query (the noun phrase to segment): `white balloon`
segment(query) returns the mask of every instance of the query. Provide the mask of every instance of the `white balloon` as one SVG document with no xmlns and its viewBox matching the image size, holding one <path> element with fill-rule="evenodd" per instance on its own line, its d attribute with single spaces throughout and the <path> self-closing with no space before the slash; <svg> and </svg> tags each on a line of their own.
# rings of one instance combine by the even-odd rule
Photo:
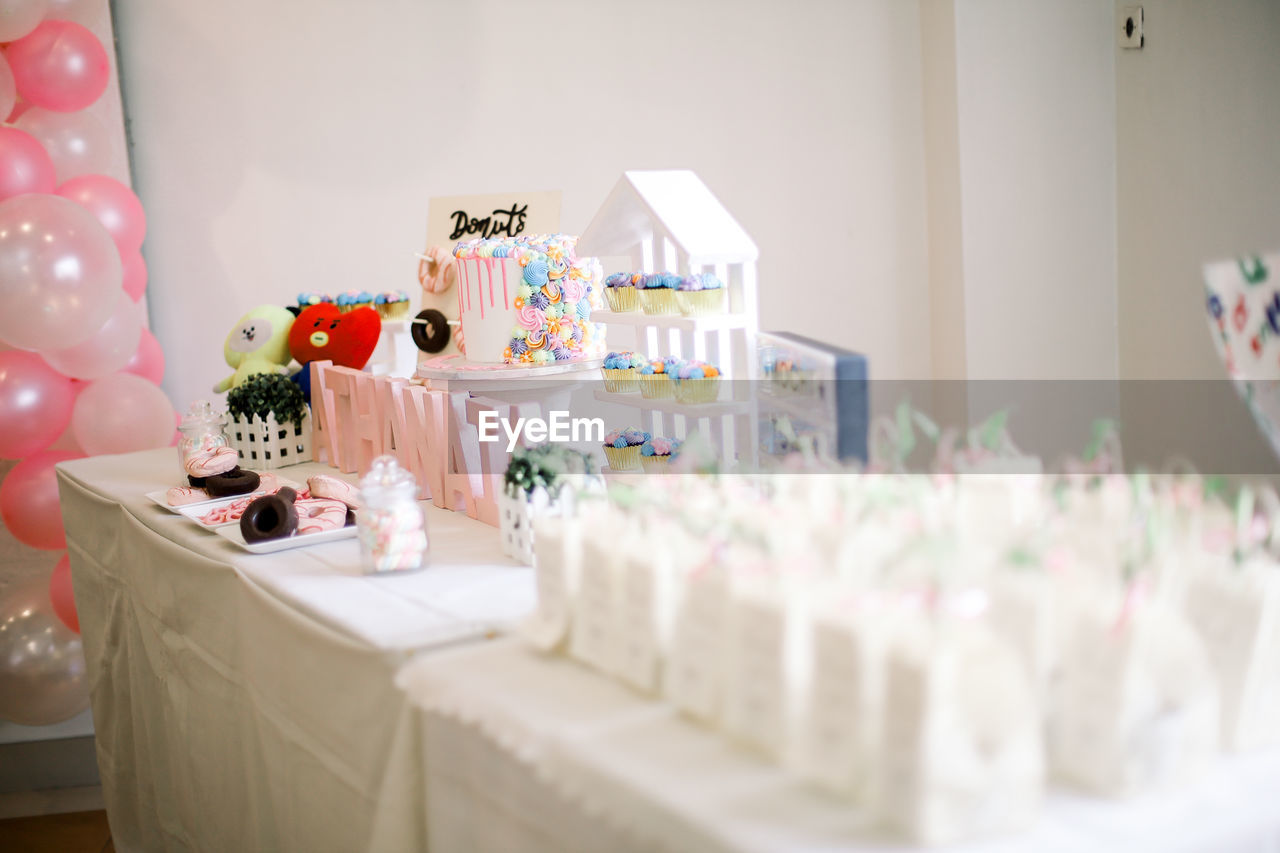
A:
<svg viewBox="0 0 1280 853">
<path fill-rule="evenodd" d="M 117 300 L 115 309 L 102 328 L 86 341 L 70 348 L 42 351 L 40 355 L 46 363 L 62 374 L 73 379 L 88 380 L 99 379 L 124 368 L 137 350 L 141 335 L 143 316 L 142 305 L 127 298 Z"/>
<path fill-rule="evenodd" d="M 0 42 L 10 42 L 29 34 L 44 18 L 46 11 L 46 0 L 0 0 Z"/>
<path fill-rule="evenodd" d="M 24 194 L 0 201 L 0 341 L 17 348 L 39 350 L 63 348 L 84 342 L 100 330 L 124 294 L 122 288 L 123 269 L 120 256 L 110 235 L 92 213 L 70 200 L 47 194 Z"/>
<path fill-rule="evenodd" d="M 71 112 L 59 112 L 32 106 L 14 122 L 13 126 L 26 132 L 40 142 L 54 163 L 57 182 L 61 184 L 71 178 L 84 175 L 109 173 L 115 163 L 116 147 L 106 127 L 86 110 Z"/>
<path fill-rule="evenodd" d="M 73 21 L 90 28 L 101 20 L 107 5 L 107 0 L 45 0 L 46 4 L 45 19 Z"/>
<path fill-rule="evenodd" d="M 0 595 L 0 719 L 27 726 L 42 726 L 64 721 L 83 711 L 89 705 L 89 684 L 81 639 L 56 616 L 50 599 L 49 584 L 50 572 L 45 571 L 18 582 Z"/>
</svg>

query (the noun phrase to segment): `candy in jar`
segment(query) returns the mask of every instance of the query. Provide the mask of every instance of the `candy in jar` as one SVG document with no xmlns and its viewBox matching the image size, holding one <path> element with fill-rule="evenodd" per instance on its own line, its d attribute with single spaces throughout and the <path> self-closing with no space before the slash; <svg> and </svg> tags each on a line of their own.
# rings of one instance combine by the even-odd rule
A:
<svg viewBox="0 0 1280 853">
<path fill-rule="evenodd" d="M 218 448 L 229 447 L 229 442 L 224 430 L 227 419 L 225 413 L 215 410 L 207 400 L 196 400 L 182 417 L 179 426 L 181 437 L 178 443 L 179 464 L 185 474 L 189 473 L 193 457 L 202 454 L 217 452 Z"/>
<path fill-rule="evenodd" d="M 425 565 L 428 542 L 425 519 L 417 498 L 417 485 L 412 474 L 400 466 L 392 456 L 382 456 L 375 459 L 368 474 L 360 481 L 361 509 L 356 516 L 364 569 L 368 574 L 418 569 Z"/>
</svg>

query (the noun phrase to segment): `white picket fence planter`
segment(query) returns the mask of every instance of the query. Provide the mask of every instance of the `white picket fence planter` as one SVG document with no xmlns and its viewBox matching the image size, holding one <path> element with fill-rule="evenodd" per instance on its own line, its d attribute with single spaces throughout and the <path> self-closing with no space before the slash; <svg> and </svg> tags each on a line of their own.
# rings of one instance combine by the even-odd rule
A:
<svg viewBox="0 0 1280 853">
<path fill-rule="evenodd" d="M 266 420 L 257 415 L 248 423 L 237 417 L 232 420 L 227 429 L 231 445 L 239 452 L 242 466 L 258 470 L 275 469 L 312 460 L 312 430 L 310 410 L 308 406 L 300 423 L 290 422 L 282 425 L 276 421 L 274 414 L 269 414 Z"/>
<path fill-rule="evenodd" d="M 539 487 L 526 497 L 523 492 L 513 496 L 504 491 L 499 497 L 500 528 L 502 545 L 504 554 L 527 565 L 533 565 L 534 560 L 532 522 L 535 515 L 560 513 L 558 502 L 551 499 L 545 489 Z"/>
<path fill-rule="evenodd" d="M 535 563 L 532 521 L 537 517 L 571 514 L 578 498 L 577 491 L 598 495 L 604 495 L 603 480 L 596 474 L 577 480 L 576 486 L 567 486 L 561 490 L 559 497 L 553 499 L 542 486 L 526 496 L 523 492 L 514 497 L 504 490 L 498 497 L 501 540 L 504 554 L 532 567 Z"/>
</svg>

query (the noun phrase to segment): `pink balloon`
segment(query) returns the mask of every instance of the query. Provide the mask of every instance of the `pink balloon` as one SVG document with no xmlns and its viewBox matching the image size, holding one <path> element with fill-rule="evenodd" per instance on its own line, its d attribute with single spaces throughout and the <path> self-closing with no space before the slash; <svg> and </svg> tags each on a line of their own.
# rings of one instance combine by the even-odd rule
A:
<svg viewBox="0 0 1280 853">
<path fill-rule="evenodd" d="M 57 182 L 64 182 L 74 177 L 108 171 L 115 162 L 115 146 L 105 126 L 88 111 L 68 113 L 33 107 L 14 120 L 14 126 L 28 133 L 40 143 L 48 154 L 55 168 Z M 0 90 L 0 102 L 4 96 Z"/>
<path fill-rule="evenodd" d="M 60 621 L 76 634 L 81 633 L 74 595 L 68 555 L 64 553 L 52 572 L 49 583 L 49 596 L 54 611 Z"/>
<path fill-rule="evenodd" d="M 0 202 L 0 340 L 20 349 L 43 350 L 72 346 L 88 339 L 102 327 L 123 295 L 121 259 L 108 233 L 93 215 L 74 203 L 54 195 L 28 194 Z"/>
<path fill-rule="evenodd" d="M 9 42 L 22 38 L 34 30 L 46 13 L 46 0 L 0 0 L 0 42 Z"/>
<path fill-rule="evenodd" d="M 18 459 L 44 449 L 54 442 L 69 424 L 75 396 L 71 381 L 51 368 L 35 353 L 13 350 L 0 353 L 0 457 Z"/>
<path fill-rule="evenodd" d="M 68 21 L 46 20 L 28 34 L 9 45 L 7 55 L 19 94 L 33 105 L 64 112 L 70 112 L 86 108 L 95 102 L 105 91 L 110 75 L 110 64 L 105 50 L 96 36 L 82 25 Z"/>
<path fill-rule="evenodd" d="M 16 84 L 7 61 L 2 53 L 0 53 L 0 116 L 9 116 L 14 110 L 17 104 L 17 97 Z"/>
<path fill-rule="evenodd" d="M 31 455 L 19 462 L 0 483 L 0 516 L 11 533 L 21 542 L 32 547 L 49 550 L 57 550 L 66 548 L 65 533 L 60 509 L 54 466 L 59 462 L 80 457 L 74 453 L 51 451 L 43 451 Z"/>
<path fill-rule="evenodd" d="M 142 205 L 131 189 L 118 181 L 105 175 L 84 175 L 71 179 L 57 188 L 56 194 L 79 204 L 92 212 L 109 233 L 122 254 L 140 249 L 145 236 L 146 222 Z"/>
<path fill-rule="evenodd" d="M 124 368 L 138 348 L 142 327 L 142 307 L 130 299 L 122 298 L 117 301 L 115 309 L 104 325 L 90 339 L 72 347 L 41 352 L 41 356 L 54 369 L 69 377 L 86 380 L 98 379 Z"/>
<path fill-rule="evenodd" d="M 139 344 L 135 353 L 128 363 L 124 366 L 124 371 L 141 377 L 157 385 L 162 382 L 165 366 L 165 358 L 159 343 L 149 329 L 143 327 Z"/>
<path fill-rule="evenodd" d="M 8 115 L 7 122 L 12 123 L 16 121 L 31 108 L 29 104 L 19 98 Z"/>
<path fill-rule="evenodd" d="M 73 407 L 72 428 L 77 442 L 90 455 L 130 452 L 169 446 L 172 436 L 175 412 L 167 397 L 157 386 L 139 376 L 127 373 L 115 373 L 94 382 L 80 394 Z"/>
<path fill-rule="evenodd" d="M 52 193 L 55 185 L 56 174 L 54 165 L 48 154 L 37 140 L 26 132 L 10 127 L 0 127 L 0 200 L 28 193 Z"/>
<path fill-rule="evenodd" d="M 129 252 L 121 252 L 123 267 L 123 289 L 135 303 L 141 301 L 145 291 L 148 280 L 148 270 L 140 251 L 136 250 Z"/>
</svg>

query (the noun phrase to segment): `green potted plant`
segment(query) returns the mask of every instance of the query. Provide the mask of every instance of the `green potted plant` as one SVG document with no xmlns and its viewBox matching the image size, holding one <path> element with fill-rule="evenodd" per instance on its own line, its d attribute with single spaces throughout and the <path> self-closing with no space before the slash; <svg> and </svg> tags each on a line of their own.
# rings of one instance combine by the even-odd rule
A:
<svg viewBox="0 0 1280 853">
<path fill-rule="evenodd" d="M 243 465 L 258 469 L 272 469 L 312 460 L 310 412 L 299 386 L 285 376 L 277 374 L 255 374 L 229 392 L 227 401 L 231 422 L 228 428 L 232 444 L 240 453 Z"/>
</svg>

